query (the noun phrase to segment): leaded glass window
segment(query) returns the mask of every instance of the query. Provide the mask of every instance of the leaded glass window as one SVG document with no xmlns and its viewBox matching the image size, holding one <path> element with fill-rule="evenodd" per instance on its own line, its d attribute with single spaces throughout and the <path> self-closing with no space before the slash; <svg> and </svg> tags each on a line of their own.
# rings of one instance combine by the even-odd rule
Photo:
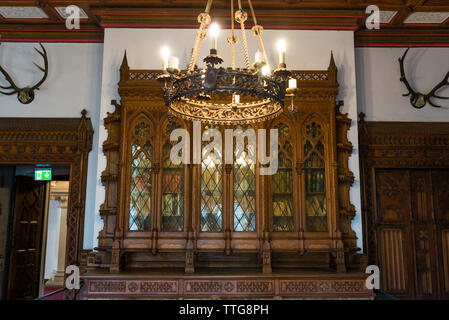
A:
<svg viewBox="0 0 449 320">
<path fill-rule="evenodd" d="M 292 168 L 294 155 L 293 152 L 293 147 L 290 141 L 292 138 L 291 128 L 287 125 L 281 122 L 274 127 L 278 132 L 279 143 L 278 148 L 278 170 L 272 177 L 272 198 L 273 220 L 273 231 L 290 232 L 294 231 L 294 218 L 293 195 L 293 179 Z"/>
<path fill-rule="evenodd" d="M 163 146 L 162 159 L 163 168 L 162 171 L 162 231 L 183 231 L 184 216 L 183 212 L 184 206 L 183 192 L 184 188 L 184 168 L 182 163 L 177 164 L 173 164 L 170 158 L 170 153 L 173 145 L 178 142 L 170 142 L 170 135 L 173 130 L 182 127 L 177 123 L 171 120 L 166 126 L 164 135 L 165 141 Z"/>
<path fill-rule="evenodd" d="M 255 166 L 254 161 L 251 161 L 250 154 L 255 155 L 255 150 L 248 148 L 254 148 L 256 147 L 247 144 L 242 147 L 241 153 L 237 153 L 237 145 L 234 143 L 234 152 L 236 157 L 234 163 L 233 177 L 234 193 L 234 231 L 256 231 L 255 198 Z M 237 127 L 243 130 L 244 133 L 249 128 L 245 127 Z"/>
<path fill-rule="evenodd" d="M 223 194 L 222 189 L 222 164 L 220 159 L 222 159 L 221 155 L 216 154 L 217 150 L 212 150 L 206 158 L 202 160 L 201 167 L 201 231 L 222 231 Z M 215 128 L 211 126 L 206 126 L 204 130 Z M 203 147 L 209 143 L 207 142 L 203 142 Z"/>
<path fill-rule="evenodd" d="M 304 159 L 306 195 L 306 230 L 313 232 L 328 231 L 327 222 L 326 193 L 325 190 L 325 155 L 323 141 L 324 138 L 322 126 L 316 121 L 310 121 L 305 128 L 305 133 L 306 141 L 304 145 Z"/>
<path fill-rule="evenodd" d="M 150 231 L 151 199 L 152 177 L 152 146 L 149 140 L 150 132 L 150 127 L 145 121 L 141 121 L 134 127 L 134 134 L 132 138 L 133 143 L 131 149 L 131 178 L 130 191 L 129 214 L 129 230 L 136 231 Z"/>
</svg>

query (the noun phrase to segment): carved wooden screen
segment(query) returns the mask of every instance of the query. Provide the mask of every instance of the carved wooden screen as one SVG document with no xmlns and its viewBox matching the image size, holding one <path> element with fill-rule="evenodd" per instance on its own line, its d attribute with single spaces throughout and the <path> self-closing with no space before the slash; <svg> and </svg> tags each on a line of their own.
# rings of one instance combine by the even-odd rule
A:
<svg viewBox="0 0 449 320">
<path fill-rule="evenodd" d="M 278 170 L 271 178 L 271 192 L 273 219 L 273 223 L 272 227 L 273 231 L 290 232 L 295 231 L 294 208 L 293 164 L 294 162 L 294 142 L 295 132 L 293 127 L 285 121 L 280 121 L 273 128 L 278 130 L 278 138 L 279 142 L 278 147 Z"/>
<path fill-rule="evenodd" d="M 181 128 L 181 125 L 176 121 L 168 121 L 163 128 L 162 166 L 162 222 L 161 231 L 183 231 L 184 221 L 184 167 L 183 163 L 175 164 L 170 160 L 170 153 L 173 145 L 177 143 L 177 141 L 170 141 L 170 135 L 174 129 Z"/>
<path fill-rule="evenodd" d="M 201 231 L 222 231 L 223 209 L 223 174 L 222 155 L 216 150 L 211 150 L 208 156 L 202 160 L 201 167 L 201 215 L 200 219 L 201 223 Z M 210 129 L 212 130 L 217 128 L 211 125 L 205 125 L 204 131 Z M 203 140 L 203 147 L 210 143 Z"/>
<path fill-rule="evenodd" d="M 305 142 L 303 147 L 304 167 L 305 191 L 306 221 L 306 230 L 313 232 L 327 231 L 327 211 L 325 177 L 325 164 L 324 129 L 319 121 L 312 119 L 305 123 L 303 130 L 303 138 Z"/>
<path fill-rule="evenodd" d="M 255 134 L 254 130 L 248 126 L 237 126 L 235 134 L 236 138 L 241 135 L 244 138 L 243 145 L 238 146 L 237 142 L 234 143 L 234 156 L 233 179 L 233 189 L 234 209 L 233 213 L 234 231 L 256 231 L 256 188 L 255 165 L 255 156 L 256 154 L 255 145 L 248 145 L 248 139 L 244 137 L 251 132 Z"/>
<path fill-rule="evenodd" d="M 119 91 L 123 105 L 105 120 L 111 138 L 105 143 L 108 162 L 104 180 L 108 194 L 101 213 L 106 224 L 99 237 L 100 246 L 105 249 L 98 253 L 99 260 L 109 263 L 112 272 L 134 263 L 152 265 L 154 259 L 178 266 L 184 262 L 186 272 L 194 272 L 195 267 L 244 263 L 223 256 L 236 254 L 256 265 L 261 262 L 256 257 L 262 257 L 263 272 L 271 272 L 271 252 L 276 266 L 297 266 L 296 259 L 308 262 L 310 252 L 318 265 L 335 267 L 339 271 L 345 271 L 345 266 L 356 267 L 364 262 L 356 255 L 355 236 L 350 231 L 350 224 L 354 211 L 349 201 L 348 193 L 352 176 L 346 165 L 352 146 L 344 139 L 351 120 L 336 112 L 335 99 L 338 92 L 337 71 L 332 57 L 327 71 L 297 71 L 293 74 L 302 90 L 294 97 L 298 112 L 292 117 L 287 110 L 277 118 L 255 125 L 258 130 L 267 129 L 268 142 L 271 129 L 279 129 L 278 171 L 273 175 L 259 175 L 259 171 L 267 165 L 249 163 L 248 154 L 237 156 L 232 164 L 224 163 L 224 150 L 214 150 L 198 162 L 180 166 L 169 162 L 171 146 L 167 116 L 160 83 L 156 81 L 159 71 L 130 70 L 125 56 L 120 71 Z M 175 118 L 175 127 L 180 124 L 189 130 L 191 141 L 195 141 L 195 124 Z M 144 138 L 135 128 L 143 123 L 143 129 L 149 132 Z M 161 256 L 141 260 L 148 253 Z M 293 252 L 300 253 L 292 260 L 286 256 Z M 193 143 L 191 150 L 192 159 L 197 156 Z M 202 124 L 202 133 L 213 126 Z M 206 147 L 211 141 L 202 141 L 199 145 Z M 221 136 L 225 137 L 225 128 L 220 127 Z M 117 207 L 111 199 L 119 199 Z M 179 261 L 183 253 L 186 261 Z M 115 168 L 121 166 L 119 175 Z"/>
<path fill-rule="evenodd" d="M 149 231 L 152 207 L 152 145 L 150 141 L 150 124 L 148 120 L 144 118 L 140 118 L 131 128 L 133 129 L 132 135 L 130 153 L 131 157 L 130 166 L 130 184 L 129 207 L 129 230 L 134 231 Z"/>
</svg>

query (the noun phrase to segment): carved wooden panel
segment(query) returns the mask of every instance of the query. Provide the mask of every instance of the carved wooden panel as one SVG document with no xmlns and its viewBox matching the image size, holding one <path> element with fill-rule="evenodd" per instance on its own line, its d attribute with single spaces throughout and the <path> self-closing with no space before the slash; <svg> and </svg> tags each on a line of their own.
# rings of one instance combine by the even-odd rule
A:
<svg viewBox="0 0 449 320">
<path fill-rule="evenodd" d="M 384 289 L 394 294 L 403 295 L 409 298 L 420 298 L 430 299 L 447 297 L 448 262 L 447 247 L 447 232 L 449 224 L 449 159 L 449 125 L 445 123 L 424 123 L 366 122 L 361 114 L 360 130 L 362 205 L 364 229 L 364 243 L 368 256 L 369 264 L 376 264 L 381 267 Z M 402 261 L 392 260 L 399 250 L 403 255 Z M 405 274 L 405 282 L 398 281 Z"/>
<path fill-rule="evenodd" d="M 315 274 L 306 276 L 294 275 L 287 275 L 279 276 L 267 275 L 245 278 L 241 276 L 229 275 L 225 277 L 221 276 L 199 276 L 179 275 L 172 277 L 164 275 L 162 279 L 152 276 L 140 277 L 113 275 L 106 278 L 100 276 L 90 275 L 85 275 L 85 297 L 90 298 L 106 297 L 137 298 L 169 298 L 180 297 L 190 299 L 227 299 L 247 297 L 260 298 L 318 298 L 322 299 L 331 298 L 356 298 L 369 299 L 373 297 L 372 291 L 366 289 L 364 275 L 334 277 L 326 275 Z"/>
<path fill-rule="evenodd" d="M 408 289 L 408 283 L 409 281 L 407 273 L 407 268 L 405 250 L 404 245 L 403 232 L 401 229 L 387 228 L 383 228 L 379 230 L 380 252 L 380 262 L 379 266 L 382 271 L 382 280 L 383 288 L 385 291 L 397 294 L 406 294 Z"/>
<path fill-rule="evenodd" d="M 376 175 L 377 215 L 377 231 L 380 245 L 378 253 L 379 259 L 379 265 L 382 277 L 383 289 L 388 292 L 396 294 L 408 294 L 409 284 L 414 282 L 410 275 L 409 264 L 407 261 L 407 251 L 410 244 L 409 237 L 410 209 L 410 186 L 409 176 L 407 171 L 391 170 L 377 170 Z"/>
</svg>

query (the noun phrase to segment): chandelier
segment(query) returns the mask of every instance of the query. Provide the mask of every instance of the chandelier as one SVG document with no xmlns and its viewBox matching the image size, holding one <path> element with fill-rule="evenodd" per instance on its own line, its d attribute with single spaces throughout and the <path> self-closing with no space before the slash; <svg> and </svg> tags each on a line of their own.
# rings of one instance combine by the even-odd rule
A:
<svg viewBox="0 0 449 320">
<path fill-rule="evenodd" d="M 198 16 L 199 27 L 187 70 L 180 71 L 179 66 L 179 59 L 170 55 L 168 49 L 163 49 L 163 74 L 157 79 L 164 83 L 163 91 L 165 102 L 170 113 L 174 116 L 189 120 L 197 120 L 214 124 L 239 124 L 255 122 L 271 119 L 279 115 L 283 111 L 285 95 L 294 96 L 297 90 L 296 85 L 296 79 L 290 79 L 286 85 L 292 73 L 286 68 L 285 59 L 285 42 L 281 40 L 278 44 L 279 56 L 279 64 L 277 70 L 271 71 L 262 39 L 263 27 L 258 24 L 251 1 L 248 2 L 254 24 L 251 30 L 258 39 L 260 48 L 255 55 L 255 62 L 251 65 L 248 53 L 248 49 L 245 31 L 245 25 L 248 15 L 242 8 L 241 0 L 238 0 L 238 10 L 234 11 L 234 1 L 230 0 L 231 18 L 231 34 L 227 39 L 232 51 L 232 67 L 226 68 L 222 67 L 223 59 L 218 55 L 217 40 L 219 29 L 218 24 L 211 23 L 210 10 L 213 0 L 208 0 L 205 11 Z M 199 69 L 196 64 L 201 41 L 207 38 L 206 28 L 212 39 L 210 53 L 203 60 L 206 64 L 205 68 Z M 234 27 L 234 21 L 240 24 L 245 68 L 236 68 L 235 52 L 238 41 Z M 292 99 L 292 113 L 294 108 Z"/>
</svg>

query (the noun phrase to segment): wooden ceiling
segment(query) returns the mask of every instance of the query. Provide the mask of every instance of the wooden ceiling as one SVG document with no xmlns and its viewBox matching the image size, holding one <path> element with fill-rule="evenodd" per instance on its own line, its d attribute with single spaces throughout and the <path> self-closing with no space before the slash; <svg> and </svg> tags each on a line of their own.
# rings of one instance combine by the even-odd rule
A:
<svg viewBox="0 0 449 320">
<path fill-rule="evenodd" d="M 314 29 L 337 30 L 355 30 L 355 46 L 449 46 L 449 0 L 282 0 L 278 1 L 260 0 L 253 0 L 259 24 L 263 25 L 265 29 Z M 115 0 L 46 0 L 36 1 L 17 0 L 13 1 L 0 1 L 0 7 L 16 7 L 5 9 L 10 15 L 0 13 L 0 41 L 90 42 L 103 42 L 104 28 L 198 28 L 197 15 L 204 10 L 206 0 L 135 0 L 131 1 Z M 78 31 L 66 29 L 65 20 L 60 14 L 67 5 L 76 5 L 84 11 L 87 17 L 81 20 L 81 27 Z M 211 13 L 212 17 L 226 27 L 229 23 L 230 0 L 214 0 Z M 367 30 L 365 23 L 367 5 L 377 4 L 381 11 L 382 22 L 380 30 Z M 32 14 L 20 7 L 34 7 L 41 15 Z M 247 1 L 242 0 L 243 6 L 249 11 Z M 249 18 L 248 27 L 252 27 L 252 22 Z"/>
</svg>

